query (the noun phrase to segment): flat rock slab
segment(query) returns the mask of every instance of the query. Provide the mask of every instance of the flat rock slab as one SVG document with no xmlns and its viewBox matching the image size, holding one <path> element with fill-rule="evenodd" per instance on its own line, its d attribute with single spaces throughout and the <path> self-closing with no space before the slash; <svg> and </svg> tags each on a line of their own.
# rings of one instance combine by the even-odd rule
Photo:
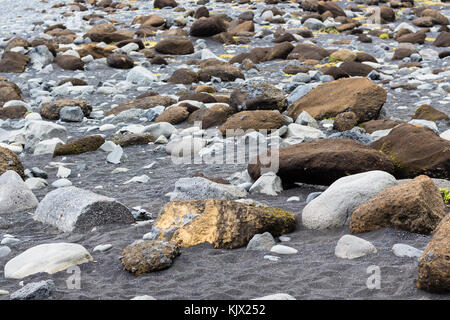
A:
<svg viewBox="0 0 450 320">
<path fill-rule="evenodd" d="M 111 198 L 96 194 L 92 192 L 71 186 L 58 189 L 48 193 L 40 203 L 34 215 L 34 220 L 44 223 L 52 225 L 65 232 L 80 231 L 87 231 L 94 227 L 108 224 L 119 223 L 125 224 L 134 222 L 134 219 L 129 209 L 122 204 Z"/>
</svg>

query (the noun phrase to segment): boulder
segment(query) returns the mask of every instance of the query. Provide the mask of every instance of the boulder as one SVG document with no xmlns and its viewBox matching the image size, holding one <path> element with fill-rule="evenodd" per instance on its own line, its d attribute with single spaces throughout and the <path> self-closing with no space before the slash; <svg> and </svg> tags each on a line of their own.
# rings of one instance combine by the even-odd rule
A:
<svg viewBox="0 0 450 320">
<path fill-rule="evenodd" d="M 201 128 L 206 129 L 215 126 L 219 126 L 226 122 L 226 120 L 235 112 L 231 107 L 224 105 L 218 104 L 208 108 L 202 108 L 197 110 L 190 114 L 187 120 L 188 124 L 192 124 L 196 122 L 201 122 Z"/>
<path fill-rule="evenodd" d="M 27 114 L 28 110 L 25 106 L 21 105 L 16 105 L 18 106 L 12 106 L 5 108 L 1 108 L 0 106 L 0 119 L 4 120 L 7 119 L 19 119 L 23 118 Z"/>
<path fill-rule="evenodd" d="M 14 258 L 7 262 L 4 268 L 4 278 L 21 279 L 31 275 L 44 272 L 50 274 L 65 270 L 72 266 L 86 263 L 93 260 L 93 259 L 87 250 L 81 245 L 73 243 L 50 243 L 35 246 L 23 252 Z"/>
<path fill-rule="evenodd" d="M 156 240 L 147 240 L 145 241 L 138 241 L 131 245 L 126 247 L 123 251 L 120 259 L 123 265 L 126 270 L 133 273 L 137 276 L 148 273 L 165 269 L 171 266 L 175 258 L 180 255 L 180 249 L 175 243 L 166 241 Z"/>
<path fill-rule="evenodd" d="M 421 174 L 436 178 L 448 179 L 450 176 L 450 141 L 441 138 L 431 130 L 425 127 L 408 124 L 401 124 L 392 129 L 389 134 L 377 140 L 370 145 L 374 149 L 382 152 L 389 156 L 395 165 L 395 176 L 398 178 L 413 178 Z"/>
<path fill-rule="evenodd" d="M 431 233 L 445 215 L 445 206 L 441 196 L 439 190 L 434 183 L 429 177 L 422 175 L 409 182 L 388 188 L 383 190 L 355 209 L 351 215 L 350 226 L 351 233 L 360 233 L 387 227 L 418 233 L 427 234 Z"/>
<path fill-rule="evenodd" d="M 233 91 L 230 97 L 230 106 L 239 111 L 246 110 L 276 110 L 283 112 L 288 105 L 283 92 L 279 89 L 272 85 L 267 83 L 263 83 L 255 86 L 242 87 Z"/>
<path fill-rule="evenodd" d="M 260 176 L 258 180 L 253 183 L 249 190 L 250 193 L 257 193 L 269 195 L 273 196 L 277 196 L 277 193 L 283 191 L 281 179 L 272 172 L 268 172 Z"/>
<path fill-rule="evenodd" d="M 79 138 L 69 141 L 63 145 L 56 147 L 53 154 L 53 157 L 67 155 L 71 155 L 80 154 L 88 152 L 92 152 L 98 149 L 106 141 L 103 137 L 99 135 L 93 135 Z"/>
<path fill-rule="evenodd" d="M 258 234 L 254 235 L 252 239 L 249 242 L 246 248 L 246 250 L 266 251 L 270 251 L 271 248 L 276 244 L 274 239 L 272 235 L 268 232 L 264 232 L 263 234 Z"/>
<path fill-rule="evenodd" d="M 5 73 L 13 72 L 16 73 L 20 73 L 24 72 L 25 68 L 28 63 L 30 59 L 28 56 L 21 53 L 13 52 L 7 52 L 3 53 L 2 58 L 0 61 L 0 73 L 4 72 Z"/>
<path fill-rule="evenodd" d="M 443 31 L 438 35 L 433 43 L 434 46 L 439 47 L 449 47 L 450 45 L 450 32 Z"/>
<path fill-rule="evenodd" d="M 354 112 L 350 111 L 349 112 L 345 112 L 338 114 L 334 120 L 333 124 L 333 128 L 338 131 L 341 132 L 345 131 L 350 130 L 357 125 L 358 121 L 358 117 L 357 116 Z"/>
<path fill-rule="evenodd" d="M 10 295 L 11 300 L 42 300 L 47 299 L 56 288 L 53 280 L 45 280 L 47 281 L 33 282 L 27 284 L 22 288 L 14 292 Z"/>
<path fill-rule="evenodd" d="M 418 288 L 431 292 L 446 293 L 450 292 L 450 241 L 449 237 L 450 233 L 450 214 L 447 214 L 441 221 L 434 232 L 432 238 L 427 247 L 419 259 L 418 272 L 418 278 L 416 284 Z"/>
<path fill-rule="evenodd" d="M 344 259 L 353 259 L 365 256 L 373 253 L 377 253 L 377 249 L 370 242 L 352 235 L 343 235 L 339 240 L 335 248 L 335 253 L 336 257 Z"/>
<path fill-rule="evenodd" d="M 237 202 L 213 199 L 205 200 L 181 201 L 172 201 L 165 205 L 158 219 L 155 223 L 156 231 L 159 230 L 159 237 L 174 241 L 183 247 L 188 247 L 205 242 L 209 242 L 215 248 L 229 249 L 242 247 L 246 245 L 254 235 L 269 232 L 274 236 L 279 236 L 293 231 L 296 226 L 296 218 L 293 214 L 278 208 L 258 207 Z"/>
<path fill-rule="evenodd" d="M 448 115 L 427 104 L 426 104 L 419 106 L 412 117 L 412 119 L 422 119 L 430 121 L 445 120 L 449 120 L 449 119 Z"/>
<path fill-rule="evenodd" d="M 6 172 L 11 170 L 16 172 L 19 176 L 23 178 L 24 176 L 24 168 L 19 157 L 13 152 L 10 150 L 6 148 L 0 147 L 0 175 L 4 174 Z"/>
<path fill-rule="evenodd" d="M 219 129 L 222 135 L 240 135 L 245 134 L 245 131 L 250 130 L 266 130 L 270 131 L 275 130 L 279 128 L 284 124 L 285 120 L 283 116 L 279 113 L 273 111 L 265 110 L 255 110 L 253 111 L 243 111 L 235 114 L 229 117 L 223 125 Z"/>
<path fill-rule="evenodd" d="M 4 104 L 9 101 L 14 100 L 22 100 L 21 96 L 21 92 L 22 93 L 20 89 L 15 83 L 0 79 L 0 107 L 3 107 Z"/>
<path fill-rule="evenodd" d="M 220 17 L 214 16 L 212 17 L 203 17 L 195 21 L 191 26 L 190 31 L 190 35 L 196 37 L 209 37 L 226 31 L 226 25 Z"/>
<path fill-rule="evenodd" d="M 148 96 L 131 100 L 111 109 L 111 110 L 106 113 L 106 116 L 113 115 L 111 114 L 117 115 L 122 112 L 127 110 L 134 109 L 141 109 L 146 110 L 158 106 L 162 106 L 166 107 L 171 105 L 177 102 L 176 100 L 168 96 L 153 95 L 155 96 Z"/>
<path fill-rule="evenodd" d="M 5 214 L 20 212 L 27 210 L 34 209 L 38 204 L 38 200 L 19 175 L 14 171 L 10 170 L 0 175 L 0 215 Z"/>
<path fill-rule="evenodd" d="M 189 114 L 189 113 L 186 108 L 179 106 L 172 106 L 174 107 L 167 108 L 162 114 L 158 116 L 155 120 L 156 123 L 161 122 L 166 122 L 171 124 L 174 125 L 178 124 L 184 121 L 188 118 Z"/>
<path fill-rule="evenodd" d="M 370 134 L 376 131 L 389 129 L 393 128 L 399 124 L 399 123 L 393 120 L 384 119 L 380 119 L 378 120 L 372 120 L 365 122 L 361 123 L 359 126 L 363 128 L 366 132 Z"/>
<path fill-rule="evenodd" d="M 336 138 L 334 139 L 322 139 L 308 142 L 304 142 L 274 150 L 265 155 L 259 155 L 257 158 L 249 160 L 248 171 L 253 180 L 258 179 L 263 172 L 270 171 L 274 171 L 282 180 L 284 189 L 294 187 L 296 182 L 324 185 L 330 185 L 339 178 L 354 174 L 375 170 L 380 170 L 390 173 L 394 172 L 394 165 L 389 157 L 367 146 L 349 139 Z M 279 163 L 272 163 L 271 158 L 277 158 Z M 279 153 L 276 157 L 272 156 L 271 152 Z"/>
<path fill-rule="evenodd" d="M 71 107 L 73 106 L 80 107 L 83 112 L 84 116 L 88 117 L 92 111 L 92 107 L 85 101 L 81 100 L 65 99 L 53 101 L 43 103 L 40 108 L 39 112 L 43 118 L 51 120 L 56 120 L 60 119 L 60 114 L 61 110 L 65 107 Z"/>
<path fill-rule="evenodd" d="M 96 194 L 90 191 L 70 186 L 72 187 L 59 188 L 53 191 L 49 192 L 39 204 L 33 217 L 34 220 L 51 225 L 64 232 L 86 232 L 96 226 L 101 226 L 109 224 L 126 224 L 134 222 L 133 214 L 122 204 L 111 198 Z"/>
<path fill-rule="evenodd" d="M 180 68 L 182 69 L 175 70 L 171 76 L 171 77 L 165 81 L 173 83 L 178 84 L 184 84 L 186 85 L 199 82 L 198 81 L 198 73 L 190 70 L 186 68 Z"/>
<path fill-rule="evenodd" d="M 59 55 L 54 59 L 54 63 L 58 65 L 61 68 L 65 70 L 84 70 L 84 63 L 80 58 L 70 55 Z"/>
<path fill-rule="evenodd" d="M 370 171 L 340 178 L 332 184 L 322 193 L 307 204 L 303 210 L 302 215 L 302 221 L 304 226 L 310 229 L 322 229 L 339 227 L 344 225 L 349 224 L 352 212 L 362 204 L 381 191 L 388 187 L 394 186 L 398 183 L 395 178 L 387 172 L 379 171 Z"/>
<path fill-rule="evenodd" d="M 223 65 L 211 66 L 203 68 L 199 71 L 198 76 L 200 81 L 209 82 L 212 76 L 218 78 L 222 81 L 227 82 L 234 81 L 239 78 L 241 79 L 245 79 L 244 75 L 240 69 L 231 65 L 225 64 Z"/>
<path fill-rule="evenodd" d="M 65 127 L 51 122 L 39 120 L 34 120 L 27 123 L 24 128 L 25 139 L 26 141 L 25 148 L 33 151 L 37 144 L 42 141 L 47 140 L 54 138 L 58 138 L 64 142 L 67 138 L 67 130 Z"/>
<path fill-rule="evenodd" d="M 155 0 L 153 4 L 154 8 L 161 9 L 166 7 L 170 7 L 174 8 L 177 7 L 178 4 L 177 3 L 175 0 Z"/>
<path fill-rule="evenodd" d="M 107 58 L 107 63 L 110 67 L 120 69 L 130 69 L 134 67 L 134 62 L 132 58 L 125 54 L 110 54 Z"/>
<path fill-rule="evenodd" d="M 387 97 L 386 91 L 381 87 L 376 85 L 366 78 L 344 78 L 322 84 L 316 87 L 303 96 L 287 109 L 287 115 L 295 120 L 302 111 L 306 111 L 317 120 L 336 116 L 336 115 L 345 111 L 352 111 L 358 116 L 358 123 L 378 118 L 381 109 Z"/>
<path fill-rule="evenodd" d="M 156 51 L 163 54 L 180 55 L 185 55 L 194 53 L 194 47 L 191 41 L 187 39 L 179 38 L 168 38 L 170 39 L 165 39 L 158 42 L 155 47 Z"/>
<path fill-rule="evenodd" d="M 170 200 L 190 200 L 213 199 L 233 200 L 246 197 L 247 193 L 244 189 L 228 184 L 218 183 L 202 177 L 193 177 L 191 178 L 182 178 L 176 181 L 174 190 L 170 196 Z"/>
</svg>

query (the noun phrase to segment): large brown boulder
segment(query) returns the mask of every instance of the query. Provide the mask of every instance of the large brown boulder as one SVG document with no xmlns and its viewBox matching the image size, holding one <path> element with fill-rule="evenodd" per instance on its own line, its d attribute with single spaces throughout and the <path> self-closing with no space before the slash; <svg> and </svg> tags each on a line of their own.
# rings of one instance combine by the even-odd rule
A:
<svg viewBox="0 0 450 320">
<path fill-rule="evenodd" d="M 366 122 L 361 123 L 359 126 L 363 128 L 366 132 L 370 134 L 376 131 L 381 130 L 391 129 L 398 125 L 399 123 L 393 120 L 385 119 L 380 119 L 378 120 L 370 120 Z"/>
<path fill-rule="evenodd" d="M 294 47 L 291 43 L 286 41 L 276 45 L 268 52 L 264 59 L 265 61 L 269 61 L 277 59 L 286 59 L 287 57 L 291 52 L 294 48 Z"/>
<path fill-rule="evenodd" d="M 434 10 L 429 8 L 422 11 L 421 10 L 420 16 L 423 17 L 431 17 L 435 23 L 435 24 L 446 25 L 450 24 L 449 19 L 438 11 L 439 10 Z"/>
<path fill-rule="evenodd" d="M 431 130 L 425 127 L 406 124 L 401 124 L 391 130 L 389 134 L 372 143 L 370 146 L 375 149 L 384 153 L 390 157 L 396 166 L 395 175 L 398 178 L 413 178 L 421 174 L 436 178 L 448 179 L 450 176 L 450 141 L 443 139 L 438 136 Z"/>
<path fill-rule="evenodd" d="M 412 118 L 415 119 L 422 119 L 432 121 L 443 120 L 447 120 L 449 119 L 448 115 L 427 104 L 426 104 L 419 106 L 416 110 Z"/>
<path fill-rule="evenodd" d="M 432 238 L 419 260 L 418 271 L 418 278 L 416 284 L 418 288 L 424 290 L 432 292 L 450 292 L 450 214 L 447 214 L 441 221 L 435 230 Z"/>
<path fill-rule="evenodd" d="M 237 110 L 276 110 L 283 112 L 287 105 L 287 101 L 285 98 L 283 91 L 268 83 L 264 83 L 254 86 L 242 87 L 234 90 L 230 97 L 231 106 Z"/>
<path fill-rule="evenodd" d="M 5 48 L 5 52 L 7 52 L 14 48 L 15 47 L 24 47 L 26 50 L 30 45 L 30 43 L 26 40 L 22 38 L 18 37 L 15 37 L 8 41 L 8 42 Z"/>
<path fill-rule="evenodd" d="M 368 78 L 344 78 L 322 84 L 313 89 L 287 109 L 287 115 L 294 119 L 298 117 L 302 111 L 306 111 L 316 119 L 322 119 L 336 116 L 336 115 L 345 111 L 352 111 L 358 116 L 358 123 L 378 118 L 381 109 L 386 100 L 387 95 L 385 90 L 381 87 L 373 83 Z"/>
<path fill-rule="evenodd" d="M 20 89 L 15 83 L 4 80 L 0 80 L 0 107 L 1 107 L 7 102 L 13 100 L 22 100 L 21 96 L 21 92 L 22 93 Z"/>
<path fill-rule="evenodd" d="M 4 108 L 0 107 L 0 119 L 4 120 L 7 119 L 19 119 L 24 117 L 28 111 L 27 108 L 21 105 L 16 105 L 18 106 L 10 106 L 6 108 Z"/>
<path fill-rule="evenodd" d="M 225 82 L 234 81 L 238 78 L 245 79 L 244 75 L 240 69 L 231 65 L 225 64 L 223 65 L 208 66 L 202 69 L 198 73 L 200 81 L 209 82 L 211 79 L 211 77 L 216 77 L 220 79 Z"/>
<path fill-rule="evenodd" d="M 178 4 L 177 3 L 175 0 L 155 0 L 154 3 L 154 8 L 161 9 L 167 7 L 173 7 L 171 8 L 177 7 Z"/>
<path fill-rule="evenodd" d="M 126 247 L 122 252 L 120 259 L 122 264 L 126 270 L 133 273 L 137 276 L 148 273 L 165 269 L 171 266 L 174 259 L 181 254 L 178 246 L 175 243 L 171 242 L 156 240 L 149 240 L 143 241 L 141 240 Z"/>
<path fill-rule="evenodd" d="M 96 151 L 105 141 L 103 137 L 99 135 L 90 135 L 92 136 L 87 136 L 71 140 L 64 144 L 55 148 L 53 155 L 53 157 L 67 155 L 73 155 Z"/>
<path fill-rule="evenodd" d="M 285 120 L 281 114 L 277 112 L 266 110 L 255 110 L 253 111 L 243 111 L 235 114 L 228 118 L 224 124 L 219 129 L 222 135 L 230 135 L 232 136 L 245 134 L 245 131 L 250 130 L 266 130 L 270 131 L 275 130 L 279 128 L 284 124 Z"/>
<path fill-rule="evenodd" d="M 21 53 L 11 52 L 6 52 L 2 55 L 2 59 L 0 61 L 0 72 L 8 73 L 11 72 L 18 73 L 22 73 L 24 70 L 30 59 L 29 57 Z"/>
<path fill-rule="evenodd" d="M 14 153 L 8 149 L 1 147 L 0 148 L 0 176 L 4 173 L 9 170 L 12 170 L 16 172 L 23 178 L 24 178 L 24 168 L 18 156 Z"/>
<path fill-rule="evenodd" d="M 338 139 L 323 139 L 307 142 L 297 144 L 271 151 L 266 154 L 262 154 L 254 159 L 250 159 L 248 166 L 248 171 L 253 180 L 257 180 L 265 171 L 274 171 L 281 178 L 284 187 L 288 188 L 295 187 L 296 182 L 320 185 L 329 185 L 338 179 L 345 176 L 373 170 L 379 170 L 391 173 L 394 171 L 394 165 L 390 159 L 385 155 L 367 146 L 350 139 L 336 138 Z M 278 164 L 272 162 L 278 160 Z"/>
<path fill-rule="evenodd" d="M 189 114 L 189 113 L 186 108 L 179 106 L 173 106 L 163 111 L 163 113 L 158 116 L 155 120 L 155 122 L 167 122 L 174 125 L 180 123 L 184 121 L 188 118 Z"/>
<path fill-rule="evenodd" d="M 150 133 L 134 133 L 123 135 L 125 134 L 118 133 L 120 134 L 117 134 L 112 137 L 112 141 L 122 147 L 125 147 L 137 145 L 143 145 L 147 144 L 156 140 L 154 136 Z"/>
<path fill-rule="evenodd" d="M 80 107 L 83 112 L 84 116 L 88 117 L 93 108 L 85 101 L 81 100 L 62 99 L 56 101 L 46 102 L 41 105 L 39 112 L 43 118 L 51 120 L 58 120 L 60 117 L 60 110 L 65 107 L 70 106 L 76 106 Z"/>
<path fill-rule="evenodd" d="M 61 68 L 65 70 L 84 70 L 84 63 L 80 58 L 70 55 L 58 55 L 54 60 L 55 64 L 56 64 Z"/>
<path fill-rule="evenodd" d="M 427 234 L 431 233 L 445 215 L 445 206 L 439 190 L 434 183 L 429 177 L 422 175 L 409 182 L 384 189 L 366 202 L 361 205 L 352 213 L 350 221 L 350 231 L 353 233 L 360 233 L 375 230 L 386 227 L 394 228 L 416 233 Z"/>
<path fill-rule="evenodd" d="M 414 33 L 411 33 L 403 35 L 395 39 L 400 43 L 405 43 L 420 44 L 424 44 L 426 36 L 427 35 L 423 32 L 418 32 Z M 436 45 L 436 41 L 435 40 L 434 45 Z"/>
<path fill-rule="evenodd" d="M 152 96 L 147 96 L 140 98 L 128 101 L 112 109 L 106 113 L 106 116 L 113 114 L 116 115 L 123 111 L 131 109 L 144 109 L 144 110 L 152 108 L 161 105 L 166 107 L 176 103 L 176 100 L 172 98 L 167 96 L 154 95 Z"/>
<path fill-rule="evenodd" d="M 220 17 L 215 16 L 207 18 L 203 17 L 195 21 L 192 25 L 190 29 L 190 35 L 197 37 L 209 37 L 226 31 L 226 26 L 223 20 Z"/>
<path fill-rule="evenodd" d="M 187 39 L 179 38 L 168 38 L 170 39 L 165 39 L 158 42 L 155 47 L 155 50 L 160 53 L 166 54 L 179 55 L 183 55 L 190 54 L 194 53 L 194 47 L 191 41 Z"/>
<path fill-rule="evenodd" d="M 294 231 L 296 227 L 296 218 L 293 214 L 278 208 L 258 207 L 237 202 L 215 199 L 206 200 L 172 201 L 166 204 L 162 210 L 159 217 L 154 226 L 160 230 L 160 235 L 162 239 L 174 241 L 183 247 L 189 247 L 200 243 L 209 242 L 214 248 L 231 249 L 245 246 L 255 234 L 270 232 L 273 236 L 277 236 Z"/>
<path fill-rule="evenodd" d="M 353 77 L 358 77 L 358 76 L 362 77 L 366 77 L 373 69 L 371 66 L 359 62 L 351 61 L 347 61 L 342 63 L 339 67 L 342 70 L 347 74 Z"/>
<path fill-rule="evenodd" d="M 110 54 L 107 58 L 107 64 L 111 67 L 119 69 L 130 69 L 134 67 L 134 61 L 132 58 L 125 54 Z"/>
<path fill-rule="evenodd" d="M 213 126 L 219 126 L 226 122 L 227 119 L 234 113 L 233 109 L 227 106 L 218 104 L 213 106 L 209 108 L 202 108 L 197 110 L 190 114 L 187 120 L 188 124 L 193 124 L 196 122 L 201 122 L 202 124 L 201 128 L 205 129 L 209 128 Z"/>
</svg>

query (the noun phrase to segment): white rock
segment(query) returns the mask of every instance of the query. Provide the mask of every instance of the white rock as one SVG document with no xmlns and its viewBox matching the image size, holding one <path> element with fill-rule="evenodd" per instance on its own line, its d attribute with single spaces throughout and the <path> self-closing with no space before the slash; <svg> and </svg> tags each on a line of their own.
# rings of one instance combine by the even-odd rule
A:
<svg viewBox="0 0 450 320">
<path fill-rule="evenodd" d="M 314 128 L 310 126 L 301 125 L 296 123 L 293 123 L 288 125 L 288 129 L 286 135 L 287 138 L 294 138 L 306 140 L 308 141 L 318 139 L 325 138 L 326 136 L 321 130 Z"/>
<path fill-rule="evenodd" d="M 151 179 L 146 175 L 145 174 L 143 175 L 134 177 L 131 179 L 123 183 L 125 184 L 134 183 L 132 182 L 142 183 L 146 183 Z"/>
<path fill-rule="evenodd" d="M 119 164 L 121 160 L 123 154 L 123 150 L 121 146 L 120 145 L 116 145 L 114 149 L 111 153 L 109 153 L 106 159 L 107 162 L 114 164 Z"/>
<path fill-rule="evenodd" d="M 152 72 L 141 66 L 137 66 L 133 68 L 128 72 L 126 80 L 132 83 L 139 85 L 145 86 L 150 85 L 154 82 L 158 80 L 157 76 L 152 73 Z"/>
<path fill-rule="evenodd" d="M 71 173 L 71 169 L 63 167 L 64 166 L 60 166 L 58 169 L 57 176 L 56 174 L 57 178 L 65 178 L 69 177 Z"/>
<path fill-rule="evenodd" d="M 265 259 L 276 262 L 277 261 L 281 258 L 280 257 L 268 255 L 265 255 L 264 258 Z"/>
<path fill-rule="evenodd" d="M 175 184 L 175 188 L 170 196 L 170 200 L 188 200 L 211 199 L 215 198 L 216 199 L 233 200 L 246 197 L 248 193 L 243 189 L 232 185 L 224 184 L 220 184 L 201 177 L 194 177 L 190 178 L 180 178 Z"/>
<path fill-rule="evenodd" d="M 72 182 L 69 180 L 64 178 L 54 181 L 51 185 L 52 187 L 57 188 L 61 188 L 65 187 L 72 186 Z"/>
<path fill-rule="evenodd" d="M 37 190 L 42 189 L 48 186 L 48 184 L 46 180 L 42 178 L 38 178 L 34 177 L 32 178 L 28 178 L 25 182 L 25 183 L 31 191 L 32 190 Z"/>
<path fill-rule="evenodd" d="M 157 300 L 153 297 L 148 295 L 143 295 L 141 296 L 137 296 L 129 300 Z"/>
<path fill-rule="evenodd" d="M 251 187 L 249 190 L 250 193 L 259 193 L 273 196 L 277 196 L 279 192 L 283 191 L 281 179 L 273 172 L 267 172 L 260 176 L 257 180 Z"/>
<path fill-rule="evenodd" d="M 423 251 L 408 245 L 404 244 L 395 244 L 392 249 L 393 253 L 398 257 L 403 257 L 418 258 L 422 255 Z"/>
<path fill-rule="evenodd" d="M 38 200 L 33 193 L 29 188 L 23 181 L 21 177 L 14 171 L 8 170 L 0 176 L 0 215 L 9 213 L 13 213 L 27 210 L 35 208 L 38 204 Z"/>
<path fill-rule="evenodd" d="M 449 129 L 445 131 L 441 134 L 440 135 L 441 138 L 448 140 L 450 140 L 450 129 Z"/>
<path fill-rule="evenodd" d="M 170 138 L 173 133 L 177 131 L 177 130 L 174 126 L 169 123 L 165 122 L 160 122 L 158 123 L 152 124 L 146 127 L 145 126 L 144 132 L 146 133 L 150 133 L 156 138 L 157 138 L 162 135 L 166 137 L 166 138 Z"/>
<path fill-rule="evenodd" d="M 117 145 L 114 142 L 110 141 L 105 141 L 100 147 L 101 150 L 107 152 L 113 152 Z"/>
<path fill-rule="evenodd" d="M 421 119 L 414 119 L 408 122 L 409 124 L 418 125 L 424 126 L 432 130 L 437 134 L 439 134 L 439 130 L 435 122 Z"/>
<path fill-rule="evenodd" d="M 272 247 L 270 251 L 278 254 L 282 254 L 287 255 L 294 254 L 298 253 L 298 250 L 295 249 L 284 245 L 276 245 Z"/>
<path fill-rule="evenodd" d="M 294 196 L 290 197 L 285 201 L 290 202 L 295 202 L 293 201 L 297 202 L 300 201 L 300 198 L 297 196 Z"/>
<path fill-rule="evenodd" d="M 64 144 L 64 140 L 63 142 L 60 138 L 51 138 L 53 139 L 44 140 L 37 143 L 34 149 L 33 155 L 34 153 L 34 155 L 53 154 L 56 147 Z"/>
<path fill-rule="evenodd" d="M 373 253 L 377 253 L 377 250 L 370 242 L 355 236 L 349 235 L 343 235 L 339 240 L 335 248 L 335 254 L 338 258 L 347 259 L 353 259 L 357 258 Z"/>
<path fill-rule="evenodd" d="M 104 252 L 109 250 L 113 247 L 112 246 L 111 244 L 105 244 L 103 245 L 97 245 L 93 250 L 93 252 L 98 252 L 96 251 Z"/>
<path fill-rule="evenodd" d="M 28 149 L 34 150 L 35 146 L 41 141 L 47 140 L 49 139 L 58 138 L 64 142 L 67 140 L 67 131 L 65 127 L 48 121 L 30 121 L 24 126 L 24 131 L 26 142 L 25 148 Z"/>
<path fill-rule="evenodd" d="M 386 172 L 380 171 L 370 171 L 340 178 L 336 181 L 325 191 L 306 205 L 302 213 L 302 221 L 304 226 L 310 229 L 324 229 L 342 226 L 349 223 L 352 214 L 355 209 L 385 188 L 396 185 L 397 181 L 393 176 Z"/>
<path fill-rule="evenodd" d="M 86 263 L 93 260 L 88 251 L 81 245 L 73 243 L 53 243 L 49 244 L 42 244 L 29 249 L 7 262 L 4 268 L 4 274 L 5 278 L 21 279 L 34 274 L 42 272 L 52 274 L 66 269 L 74 265 Z"/>
<path fill-rule="evenodd" d="M 296 300 L 294 297 L 288 294 L 284 293 L 277 293 L 275 294 L 269 295 L 257 298 L 251 299 L 252 300 Z"/>
</svg>

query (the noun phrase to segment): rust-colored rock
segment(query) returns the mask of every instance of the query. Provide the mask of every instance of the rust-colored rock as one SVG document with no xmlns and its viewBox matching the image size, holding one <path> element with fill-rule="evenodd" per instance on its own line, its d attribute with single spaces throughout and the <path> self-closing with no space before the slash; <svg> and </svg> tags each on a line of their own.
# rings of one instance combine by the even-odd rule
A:
<svg viewBox="0 0 450 320">
<path fill-rule="evenodd" d="M 388 227 L 423 234 L 430 234 L 436 227 L 445 215 L 445 206 L 439 190 L 434 183 L 429 177 L 422 175 L 409 182 L 384 189 L 376 195 L 360 206 L 352 213 L 350 221 L 350 231 L 353 233 L 361 233 Z"/>
<path fill-rule="evenodd" d="M 165 205 L 158 219 L 154 225 L 161 230 L 160 235 L 162 239 L 174 241 L 183 247 L 189 247 L 200 243 L 209 242 L 214 248 L 231 249 L 245 246 L 254 235 L 269 232 L 275 237 L 296 230 L 296 218 L 293 214 L 278 208 L 258 207 L 237 202 L 214 199 L 206 199 L 208 200 L 172 201 Z"/>
</svg>

